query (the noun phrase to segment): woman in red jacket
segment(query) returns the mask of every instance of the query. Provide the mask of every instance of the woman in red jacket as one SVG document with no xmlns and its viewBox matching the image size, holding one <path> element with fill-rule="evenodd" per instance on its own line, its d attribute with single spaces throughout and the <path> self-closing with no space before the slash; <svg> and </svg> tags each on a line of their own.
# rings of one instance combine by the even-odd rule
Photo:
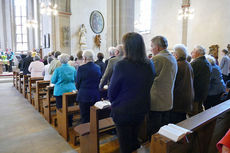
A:
<svg viewBox="0 0 230 153">
<path fill-rule="evenodd" d="M 225 136 L 217 143 L 217 149 L 218 149 L 220 153 L 230 153 L 230 129 L 229 129 Z"/>
</svg>

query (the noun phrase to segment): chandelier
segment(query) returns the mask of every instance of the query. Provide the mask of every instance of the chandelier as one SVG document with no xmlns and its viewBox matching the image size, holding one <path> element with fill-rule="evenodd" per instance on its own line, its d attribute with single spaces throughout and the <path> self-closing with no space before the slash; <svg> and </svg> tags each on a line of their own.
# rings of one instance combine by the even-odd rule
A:
<svg viewBox="0 0 230 153">
<path fill-rule="evenodd" d="M 190 8 L 190 4 L 186 5 L 182 5 L 181 9 L 178 10 L 178 20 L 187 19 L 193 19 L 194 15 L 194 9 L 192 8 Z"/>
<path fill-rule="evenodd" d="M 27 20 L 26 25 L 28 28 L 32 27 L 33 28 L 37 28 L 38 23 L 37 22 L 36 20 Z"/>
<path fill-rule="evenodd" d="M 52 15 L 56 16 L 58 13 L 57 8 L 57 4 L 52 5 L 49 1 L 49 3 L 47 6 L 46 4 L 42 2 L 40 5 L 40 12 L 41 14 L 45 14 L 49 16 Z"/>
</svg>

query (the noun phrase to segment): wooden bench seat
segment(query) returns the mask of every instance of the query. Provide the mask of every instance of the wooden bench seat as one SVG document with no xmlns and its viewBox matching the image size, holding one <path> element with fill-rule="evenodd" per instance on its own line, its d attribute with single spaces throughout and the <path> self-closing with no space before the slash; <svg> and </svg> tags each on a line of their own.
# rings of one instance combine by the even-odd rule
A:
<svg viewBox="0 0 230 153">
<path fill-rule="evenodd" d="M 35 77 L 31 78 L 30 76 L 28 83 L 28 94 L 27 92 L 28 95 L 28 99 L 30 103 L 34 106 L 35 105 L 35 101 L 34 98 L 35 100 L 36 85 L 36 81 L 39 81 L 45 79 L 42 77 Z"/>
<path fill-rule="evenodd" d="M 64 93 L 62 96 L 62 107 L 61 109 L 57 109 L 57 117 L 58 127 L 58 131 L 66 140 L 66 141 L 70 140 L 69 129 L 70 128 L 68 124 L 68 115 L 73 114 L 80 114 L 80 109 L 78 105 L 70 106 L 69 105 L 70 102 L 74 104 L 74 103 L 77 104 L 76 99 L 77 93 L 70 92 L 68 93 Z"/>
<path fill-rule="evenodd" d="M 74 130 L 80 137 L 80 147 L 81 153 L 98 153 L 100 152 L 100 148 L 99 141 L 100 134 L 106 131 L 113 129 L 115 129 L 115 125 L 111 117 L 110 116 L 110 108 L 102 109 L 98 109 L 97 107 L 93 106 L 90 109 L 90 123 L 81 124 L 75 127 Z"/>
<path fill-rule="evenodd" d="M 39 111 L 40 112 L 44 113 L 43 106 L 43 100 L 47 99 L 46 98 L 46 95 L 47 91 L 46 87 L 49 86 L 50 82 L 51 81 L 47 81 L 41 80 L 40 81 L 36 81 L 36 86 L 35 101 L 35 109 Z"/>
<path fill-rule="evenodd" d="M 152 135 L 150 150 L 150 153 L 189 153 L 187 152 L 196 153 L 216 153 L 217 151 L 215 144 L 224 136 L 225 132 L 229 129 L 230 125 L 230 100 L 229 100 L 198 114 L 179 123 L 177 125 L 190 130 L 194 132 L 192 133 L 187 136 L 189 143 L 185 143 L 184 140 L 182 140 L 178 142 L 174 142 L 171 140 L 157 133 L 157 134 Z"/>
<path fill-rule="evenodd" d="M 51 124 L 54 124 L 52 125 L 56 126 L 55 122 L 56 116 L 56 99 L 53 95 L 54 87 L 52 86 L 47 86 L 46 91 L 47 89 L 46 94 L 46 98 L 43 102 L 43 106 L 44 114 L 45 119 Z"/>
</svg>

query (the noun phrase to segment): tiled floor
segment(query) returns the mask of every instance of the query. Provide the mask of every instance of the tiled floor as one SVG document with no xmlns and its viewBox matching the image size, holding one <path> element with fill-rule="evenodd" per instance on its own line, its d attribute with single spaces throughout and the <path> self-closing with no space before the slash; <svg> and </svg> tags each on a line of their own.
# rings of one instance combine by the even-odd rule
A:
<svg viewBox="0 0 230 153">
<path fill-rule="evenodd" d="M 8 83 L 0 83 L 0 153 L 78 153 L 72 149 L 68 143 L 58 134 L 56 130 L 51 127 L 46 121 L 28 102 L 12 85 L 12 82 Z"/>
</svg>

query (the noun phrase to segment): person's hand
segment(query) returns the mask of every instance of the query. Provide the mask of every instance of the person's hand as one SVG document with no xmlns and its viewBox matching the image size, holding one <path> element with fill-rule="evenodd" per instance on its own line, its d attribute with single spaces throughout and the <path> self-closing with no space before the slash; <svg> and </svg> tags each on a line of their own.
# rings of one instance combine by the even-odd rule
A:
<svg viewBox="0 0 230 153">
<path fill-rule="evenodd" d="M 230 153 L 230 148 L 229 148 L 224 145 L 222 147 L 222 153 Z"/>
</svg>

